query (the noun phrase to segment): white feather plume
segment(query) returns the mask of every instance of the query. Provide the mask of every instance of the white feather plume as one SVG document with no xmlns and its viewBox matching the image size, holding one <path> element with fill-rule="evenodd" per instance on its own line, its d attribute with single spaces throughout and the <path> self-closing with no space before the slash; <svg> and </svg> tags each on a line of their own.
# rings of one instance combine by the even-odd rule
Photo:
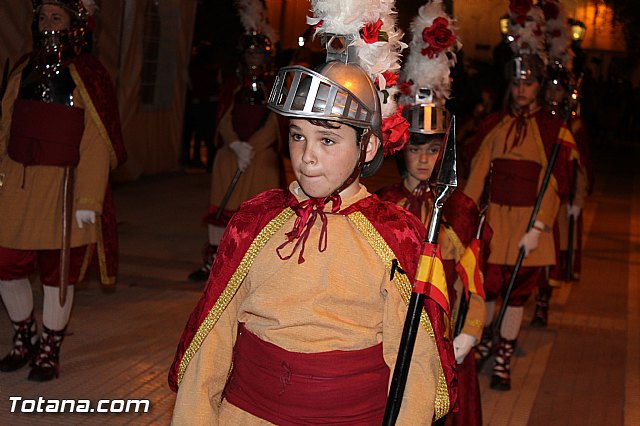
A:
<svg viewBox="0 0 640 426">
<path fill-rule="evenodd" d="M 450 68 L 454 66 L 456 62 L 455 51 L 460 49 L 462 45 L 457 34 L 455 22 L 444 10 L 442 0 L 434 0 L 420 7 L 417 15 L 413 20 L 410 27 L 412 36 L 410 47 L 410 52 L 403 68 L 403 80 L 414 82 L 410 87 L 410 93 L 402 98 L 402 102 L 408 104 L 414 104 L 416 91 L 421 88 L 430 88 L 434 94 L 434 102 L 443 103 L 450 95 Z M 440 17 L 446 19 L 448 23 L 448 27 L 456 37 L 455 41 L 446 49 L 431 58 L 427 55 L 422 55 L 422 49 L 428 48 L 428 43 L 423 40 L 422 35 L 425 28 L 431 27 L 435 19 Z"/>
<path fill-rule="evenodd" d="M 256 33 L 264 35 L 269 38 L 272 43 L 278 42 L 278 35 L 274 28 L 268 24 L 267 13 L 263 3 L 259 0 L 236 0 L 236 5 L 241 22 L 247 34 Z"/>
<path fill-rule="evenodd" d="M 368 72 L 372 80 L 377 82 L 381 101 L 383 118 L 393 115 L 397 109 L 394 96 L 397 91 L 397 87 L 387 87 L 386 80 L 382 73 L 388 72 L 399 73 L 401 67 L 400 62 L 401 52 L 408 46 L 401 41 L 403 34 L 397 27 L 394 0 L 311 0 L 313 17 L 307 17 L 307 24 L 316 26 L 315 35 L 329 34 L 352 35 L 356 38 L 352 45 L 356 47 L 359 65 Z M 387 40 L 368 43 L 361 37 L 361 31 L 366 25 L 375 24 L 379 19 L 382 23 L 379 31 L 386 33 Z"/>
<path fill-rule="evenodd" d="M 566 11 L 563 5 L 558 0 L 545 0 L 545 3 L 550 3 L 555 5 L 558 9 L 558 13 L 555 19 L 547 19 L 545 27 L 545 37 L 547 45 L 548 56 L 551 63 L 557 62 L 566 68 L 570 68 L 573 53 L 571 49 L 571 38 L 570 29 L 568 23 Z"/>
<path fill-rule="evenodd" d="M 526 20 L 522 23 L 518 22 L 518 16 L 509 8 L 508 13 L 510 18 L 508 28 L 508 33 L 514 40 L 511 44 L 512 50 L 517 54 L 527 51 L 528 53 L 538 55 L 546 66 L 548 61 L 545 49 L 544 33 L 545 29 L 544 15 L 541 8 L 532 6 L 525 16 Z"/>
</svg>

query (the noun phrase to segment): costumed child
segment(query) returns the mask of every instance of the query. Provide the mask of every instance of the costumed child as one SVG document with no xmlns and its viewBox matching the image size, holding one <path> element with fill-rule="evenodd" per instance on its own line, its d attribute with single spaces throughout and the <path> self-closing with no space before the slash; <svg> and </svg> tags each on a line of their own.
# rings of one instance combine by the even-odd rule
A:
<svg viewBox="0 0 640 426">
<path fill-rule="evenodd" d="M 178 392 L 173 415 L 173 424 L 278 424 L 282 425 L 327 424 L 381 424 L 391 375 L 396 358 L 424 230 L 418 220 L 400 207 L 379 200 L 360 184 L 360 177 L 373 175 L 383 158 L 383 149 L 399 149 L 402 142 L 382 136 L 391 134 L 381 117 L 381 96 L 371 76 L 383 77 L 357 66 L 365 53 L 371 58 L 393 58 L 375 60 L 381 71 L 398 70 L 399 38 L 390 2 L 352 2 L 347 10 L 339 1 L 313 1 L 313 13 L 318 32 L 327 36 L 328 60 L 314 71 L 300 66 L 284 67 L 278 74 L 268 105 L 273 110 L 290 118 L 289 145 L 295 180 L 287 190 L 269 190 L 243 204 L 230 222 L 220 244 L 205 291 L 188 322 L 169 375 L 170 387 Z M 444 338 L 445 313 L 432 299 L 426 299 L 423 326 L 419 330 L 398 424 L 428 425 L 448 412 L 454 392 L 451 342 Z M 330 47 L 340 43 L 344 49 Z M 336 34 L 339 28 L 347 35 Z"/>
<path fill-rule="evenodd" d="M 241 41 L 242 60 L 237 81 L 226 84 L 222 91 L 219 112 L 220 119 L 217 125 L 214 140 L 217 149 L 212 169 L 209 208 L 204 220 L 207 224 L 208 241 L 203 251 L 203 265 L 188 275 L 190 281 L 206 281 L 222 235 L 231 217 L 237 210 L 241 203 L 266 190 L 282 187 L 283 174 L 281 160 L 279 156 L 281 143 L 280 126 L 277 115 L 268 109 L 266 104 L 272 79 L 271 63 L 277 35 L 268 23 L 263 2 L 259 0 L 235 0 L 239 15 L 246 32 Z"/>
<path fill-rule="evenodd" d="M 441 149 L 450 118 L 444 104 L 450 93 L 450 69 L 455 63 L 455 51 L 460 45 L 457 39 L 453 20 L 445 13 L 441 1 L 433 1 L 421 7 L 411 25 L 413 36 L 410 46 L 411 50 L 403 68 L 403 87 L 406 93 L 400 98 L 404 113 L 411 125 L 409 142 L 397 156 L 398 167 L 402 178 L 401 182 L 381 189 L 376 194 L 383 200 L 390 201 L 408 210 L 428 227 L 433 204 L 433 195 L 428 182 Z M 484 295 L 478 261 L 480 241 L 475 240 L 479 214 L 476 204 L 460 190 L 455 190 L 445 203 L 438 237 L 446 279 L 447 291 L 452 307 L 450 332 L 454 337 L 453 344 L 457 367 L 459 411 L 448 415 L 453 424 L 468 425 L 482 425 L 482 417 L 479 388 L 474 357 L 470 352 L 480 340 L 485 319 Z M 448 34 L 449 44 L 442 43 L 438 46 L 422 34 L 429 34 L 437 29 Z M 483 234 L 486 247 L 490 238 L 490 230 L 486 227 Z M 455 325 L 460 321 L 461 328 L 455 336 Z M 459 275 L 458 269 L 466 267 Z M 464 255 L 466 262 L 460 263 Z"/>
<path fill-rule="evenodd" d="M 482 124 L 475 141 L 477 151 L 471 163 L 470 175 L 464 191 L 472 200 L 479 202 L 488 185 L 488 201 L 487 221 L 494 233 L 490 245 L 490 252 L 484 272 L 487 314 L 482 338 L 477 350 L 479 363 L 483 363 L 495 349 L 496 355 L 493 366 L 490 387 L 497 390 L 509 390 L 511 386 L 511 362 L 523 317 L 524 305 L 550 266 L 555 264 L 555 250 L 551 229 L 556 219 L 561 198 L 569 192 L 569 184 L 573 166 L 571 159 L 577 156 L 574 138 L 562 121 L 542 109 L 539 97 L 545 74 L 545 58 L 542 35 L 544 30 L 542 11 L 536 7 L 520 8 L 512 1 L 509 11 L 510 21 L 509 30 L 513 37 L 514 58 L 507 64 L 507 76 L 510 81 L 508 110 L 488 116 Z M 509 300 L 505 300 L 506 308 L 500 327 L 497 347 L 493 349 L 493 322 L 497 297 L 505 295 L 521 252 L 525 255 L 518 270 Z M 556 143 L 560 144 L 548 186 L 542 195 L 533 226 L 528 229 L 553 148 Z"/>
<path fill-rule="evenodd" d="M 548 312 L 553 288 L 558 288 L 563 282 L 578 280 L 581 263 L 582 227 L 582 211 L 587 195 L 593 187 L 593 177 L 590 161 L 588 138 L 585 126 L 579 114 L 579 85 L 570 69 L 573 57 L 571 46 L 571 35 L 565 10 L 558 0 L 545 0 L 542 4 L 545 20 L 545 38 L 549 58 L 548 75 L 544 91 L 544 106 L 551 114 L 568 121 L 568 125 L 575 139 L 581 162 L 575 165 L 569 194 L 561 200 L 557 220 L 553 228 L 556 253 L 556 264 L 539 284 L 535 310 L 531 323 L 533 327 L 546 327 L 548 320 Z M 572 240 L 571 249 L 569 243 L 570 235 Z"/>
</svg>

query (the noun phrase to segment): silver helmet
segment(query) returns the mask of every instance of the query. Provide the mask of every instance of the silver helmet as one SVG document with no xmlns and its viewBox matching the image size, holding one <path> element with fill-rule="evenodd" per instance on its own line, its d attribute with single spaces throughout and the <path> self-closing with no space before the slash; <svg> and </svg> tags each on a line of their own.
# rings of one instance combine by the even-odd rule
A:
<svg viewBox="0 0 640 426">
<path fill-rule="evenodd" d="M 369 129 L 381 139 L 381 110 L 379 97 L 376 88 L 366 72 L 356 64 L 333 61 L 320 65 L 315 71 L 301 66 L 293 66 L 281 68 L 276 78 L 267 106 L 272 110 L 287 117 L 326 120 L 344 123 L 358 128 Z"/>
</svg>

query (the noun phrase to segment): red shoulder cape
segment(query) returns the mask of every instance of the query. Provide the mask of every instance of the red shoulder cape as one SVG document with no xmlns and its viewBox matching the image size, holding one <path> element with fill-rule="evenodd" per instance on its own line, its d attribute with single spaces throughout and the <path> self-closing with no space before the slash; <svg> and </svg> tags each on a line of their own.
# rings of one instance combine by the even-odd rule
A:
<svg viewBox="0 0 640 426">
<path fill-rule="evenodd" d="M 179 344 L 168 378 L 170 389 L 177 391 L 180 364 L 185 353 L 200 326 L 222 293 L 257 234 L 284 209 L 298 202 L 288 190 L 276 189 L 265 192 L 242 204 L 230 222 L 215 258 L 211 273 L 203 294 L 189 318 Z M 366 217 L 398 257 L 400 262 L 410 279 L 414 277 L 425 228 L 417 219 L 399 207 L 391 203 L 381 201 L 377 196 L 372 195 L 348 207 L 341 212 L 345 215 L 358 211 Z M 457 396 L 457 385 L 455 377 L 455 363 L 451 342 L 445 338 L 445 324 L 444 311 L 433 301 L 429 299 L 425 303 L 425 309 L 429 316 L 436 336 L 436 342 L 448 388 L 452 408 Z"/>
</svg>

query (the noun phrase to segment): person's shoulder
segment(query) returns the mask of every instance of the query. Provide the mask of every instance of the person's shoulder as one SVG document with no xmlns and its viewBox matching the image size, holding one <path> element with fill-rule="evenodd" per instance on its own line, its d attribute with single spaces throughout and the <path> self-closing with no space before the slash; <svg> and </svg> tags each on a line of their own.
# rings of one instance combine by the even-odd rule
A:
<svg viewBox="0 0 640 426">
<path fill-rule="evenodd" d="M 245 201 L 241 204 L 237 213 L 247 211 L 260 210 L 266 212 L 274 210 L 282 210 L 290 205 L 290 201 L 293 196 L 288 190 L 282 189 L 272 189 L 263 192 Z"/>
<path fill-rule="evenodd" d="M 394 203 L 398 202 L 403 196 L 403 182 L 401 181 L 381 188 L 374 193 L 381 200 L 388 201 Z"/>
<path fill-rule="evenodd" d="M 369 196 L 354 205 L 372 222 L 377 229 L 381 229 L 399 231 L 409 231 L 420 239 L 424 234 L 424 226 L 419 219 L 405 209 L 390 201 L 382 200 L 376 193 Z"/>
</svg>

